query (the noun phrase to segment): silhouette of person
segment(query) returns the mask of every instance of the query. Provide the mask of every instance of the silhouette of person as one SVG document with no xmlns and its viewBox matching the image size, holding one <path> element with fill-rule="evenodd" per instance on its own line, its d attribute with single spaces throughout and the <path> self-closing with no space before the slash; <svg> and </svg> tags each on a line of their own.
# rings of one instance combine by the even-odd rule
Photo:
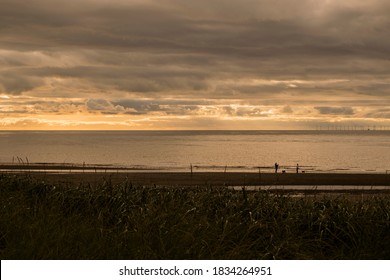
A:
<svg viewBox="0 0 390 280">
<path fill-rule="evenodd" d="M 297 164 L 296 167 L 296 173 L 299 173 L 299 164 Z"/>
<path fill-rule="evenodd" d="M 275 173 L 279 172 L 278 171 L 279 165 L 278 163 L 275 163 Z"/>
</svg>

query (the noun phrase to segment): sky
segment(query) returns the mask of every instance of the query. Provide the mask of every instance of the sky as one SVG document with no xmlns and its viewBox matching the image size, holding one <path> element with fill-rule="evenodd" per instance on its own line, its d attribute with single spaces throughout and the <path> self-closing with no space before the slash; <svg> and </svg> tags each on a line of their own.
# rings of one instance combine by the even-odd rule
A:
<svg viewBox="0 0 390 280">
<path fill-rule="evenodd" d="M 390 128 L 390 1 L 386 0 L 271 0 L 0 0 L 0 130 L 51 129 L 69 130 L 86 129 L 128 130 L 159 129 L 271 129 Z"/>
</svg>

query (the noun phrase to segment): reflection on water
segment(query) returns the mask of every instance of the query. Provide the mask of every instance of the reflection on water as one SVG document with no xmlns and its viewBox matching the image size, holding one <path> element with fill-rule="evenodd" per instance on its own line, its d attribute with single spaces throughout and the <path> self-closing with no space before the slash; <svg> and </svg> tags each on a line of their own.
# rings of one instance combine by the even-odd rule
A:
<svg viewBox="0 0 390 280">
<path fill-rule="evenodd" d="M 191 163 L 194 170 L 207 171 L 256 171 L 259 167 L 261 172 L 273 172 L 273 163 L 278 162 L 281 169 L 288 173 L 295 172 L 296 163 L 300 165 L 301 171 L 310 172 L 375 172 L 384 173 L 390 169 L 390 131 L 103 131 L 57 131 L 49 132 L 45 131 L 13 132 L 0 133 L 0 163 L 18 163 L 17 157 L 25 161 L 33 162 L 83 165 L 110 165 L 118 167 L 165 170 L 189 170 Z"/>
</svg>

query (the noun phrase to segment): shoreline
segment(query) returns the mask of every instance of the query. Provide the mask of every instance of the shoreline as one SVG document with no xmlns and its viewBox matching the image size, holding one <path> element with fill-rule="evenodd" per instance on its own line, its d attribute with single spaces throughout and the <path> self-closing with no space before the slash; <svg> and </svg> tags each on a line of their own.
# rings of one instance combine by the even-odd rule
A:
<svg viewBox="0 0 390 280">
<path fill-rule="evenodd" d="M 0 172 L 33 172 L 70 173 L 74 172 L 95 173 L 127 173 L 134 172 L 138 173 L 145 172 L 180 173 L 190 173 L 191 169 L 195 173 L 260 173 L 265 174 L 270 173 L 274 173 L 274 166 L 217 166 L 213 165 L 209 166 L 205 165 L 173 166 L 164 166 L 128 165 L 106 164 L 69 163 L 64 163 L 38 162 L 31 163 L 26 160 L 26 162 L 13 163 L 7 162 L 0 163 Z M 323 174 L 390 174 L 390 169 L 369 169 L 363 170 L 352 168 L 341 168 L 325 169 L 317 168 L 314 166 L 308 166 L 300 165 L 300 173 Z M 279 166 L 279 173 L 297 174 L 295 165 L 291 166 Z"/>
</svg>

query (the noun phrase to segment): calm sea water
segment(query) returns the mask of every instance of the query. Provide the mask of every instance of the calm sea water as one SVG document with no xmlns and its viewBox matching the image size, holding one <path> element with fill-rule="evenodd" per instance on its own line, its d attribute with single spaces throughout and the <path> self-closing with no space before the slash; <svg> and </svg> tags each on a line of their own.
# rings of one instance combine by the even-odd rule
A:
<svg viewBox="0 0 390 280">
<path fill-rule="evenodd" d="M 227 171 L 250 170 L 257 170 L 259 166 L 263 172 L 271 171 L 275 162 L 279 162 L 280 168 L 293 173 L 297 162 L 305 172 L 376 172 L 381 173 L 390 172 L 390 131 L 81 131 L 1 131 L 0 136 L 0 163 L 8 163 L 15 162 L 17 157 L 24 159 L 28 158 L 29 163 L 54 163 L 104 165 L 122 166 L 139 169 L 178 170 L 188 171 L 192 163 L 194 170 L 205 171 L 217 170 L 222 171 L 227 167 Z"/>
</svg>

